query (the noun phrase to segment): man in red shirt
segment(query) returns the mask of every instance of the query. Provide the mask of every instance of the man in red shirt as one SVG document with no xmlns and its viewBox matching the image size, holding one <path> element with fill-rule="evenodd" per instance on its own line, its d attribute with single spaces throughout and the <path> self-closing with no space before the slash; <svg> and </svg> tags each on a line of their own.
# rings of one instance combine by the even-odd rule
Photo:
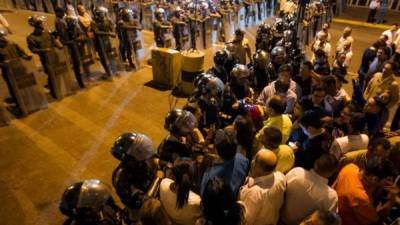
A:
<svg viewBox="0 0 400 225">
<path fill-rule="evenodd" d="M 340 172 L 333 186 L 337 193 L 338 197 L 338 202 L 339 214 L 342 219 L 342 225 L 366 225 L 376 223 L 384 216 L 387 214 L 393 205 L 396 196 L 389 192 L 389 201 L 379 207 L 375 207 L 373 204 L 373 198 L 372 193 L 375 192 L 378 187 L 380 187 L 391 178 L 393 179 L 393 175 L 394 169 L 391 163 L 385 160 L 381 161 L 377 159 L 370 159 L 363 171 L 356 164 L 350 164 L 344 167 Z"/>
</svg>

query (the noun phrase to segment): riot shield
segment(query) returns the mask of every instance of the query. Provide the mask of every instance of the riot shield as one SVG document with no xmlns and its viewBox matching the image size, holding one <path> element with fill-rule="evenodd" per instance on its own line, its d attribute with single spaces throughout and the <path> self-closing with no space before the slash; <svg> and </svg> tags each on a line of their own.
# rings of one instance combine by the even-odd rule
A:
<svg viewBox="0 0 400 225">
<path fill-rule="evenodd" d="M 51 62 L 49 66 L 49 78 L 54 86 L 55 94 L 57 99 L 61 99 L 68 95 L 72 95 L 75 91 L 77 89 L 77 85 L 74 81 L 75 79 L 74 75 L 69 58 L 68 49 L 66 48 L 59 49 L 55 48 L 50 52 L 48 53 L 48 57 L 55 57 L 48 60 Z"/>
<path fill-rule="evenodd" d="M 119 42 L 117 38 L 114 38 L 110 37 L 111 43 L 111 52 L 107 54 L 108 61 L 111 69 L 112 73 L 116 73 L 116 72 L 125 70 L 125 67 L 120 57 L 121 57 L 121 55 L 119 51 Z"/>
<path fill-rule="evenodd" d="M 85 41 L 83 44 L 79 45 L 79 49 L 81 58 L 81 63 L 82 67 L 87 67 L 95 63 L 95 57 L 93 54 L 92 48 L 90 45 L 89 41 Z"/>
<path fill-rule="evenodd" d="M 44 12 L 44 8 L 42 0 L 34 0 L 34 4 L 36 11 Z"/>
<path fill-rule="evenodd" d="M 153 17 L 154 6 L 153 3 L 148 1 L 149 2 L 142 3 L 141 6 L 141 13 L 143 14 L 141 23 L 143 28 L 151 31 L 153 30 L 153 26 L 152 25 L 154 20 Z"/>
<path fill-rule="evenodd" d="M 16 98 L 17 103 L 23 115 L 26 115 L 30 113 L 47 107 L 47 102 L 46 97 L 42 88 L 38 84 L 37 80 L 38 73 L 36 67 L 32 61 L 24 60 L 20 58 L 16 58 L 8 63 L 7 67 L 8 69 L 8 73 L 12 89 L 11 91 L 13 92 Z"/>
<path fill-rule="evenodd" d="M 52 0 L 43 0 L 43 5 L 45 12 L 49 13 L 53 13 L 55 12 L 54 9 L 53 5 L 51 1 Z"/>
</svg>

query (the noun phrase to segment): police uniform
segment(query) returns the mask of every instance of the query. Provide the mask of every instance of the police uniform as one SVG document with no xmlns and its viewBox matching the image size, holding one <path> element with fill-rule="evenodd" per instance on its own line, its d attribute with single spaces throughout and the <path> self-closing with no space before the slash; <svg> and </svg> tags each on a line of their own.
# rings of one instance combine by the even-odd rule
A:
<svg viewBox="0 0 400 225">
<path fill-rule="evenodd" d="M 111 76 L 113 72 L 111 66 L 111 60 L 115 60 L 113 55 L 112 54 L 112 46 L 110 38 L 110 36 L 113 36 L 114 29 L 114 25 L 110 19 L 106 18 L 101 19 L 97 18 L 96 18 L 96 22 L 92 23 L 92 28 L 94 33 L 95 47 L 98 54 L 100 58 L 100 61 L 105 71 L 108 76 Z"/>
<path fill-rule="evenodd" d="M 42 31 L 36 30 L 30 34 L 27 38 L 28 47 L 33 53 L 38 54 L 45 73 L 49 75 L 55 71 L 50 67 L 57 62 L 57 56 L 54 50 L 55 47 L 59 47 L 56 42 L 55 38 L 47 31 Z M 48 78 L 48 85 L 50 90 L 50 94 L 55 98 L 57 98 L 55 90 L 55 84 L 52 83 L 52 79 Z"/>
<path fill-rule="evenodd" d="M 119 20 L 117 27 L 119 35 L 120 41 L 120 52 L 122 60 L 124 61 L 128 60 L 129 65 L 134 68 L 138 67 L 137 62 L 136 64 L 137 60 L 136 52 L 140 46 L 141 44 L 139 39 L 138 41 L 138 30 L 142 28 L 141 27 L 139 21 L 135 19 L 124 16 L 127 18 L 123 18 Z"/>
</svg>

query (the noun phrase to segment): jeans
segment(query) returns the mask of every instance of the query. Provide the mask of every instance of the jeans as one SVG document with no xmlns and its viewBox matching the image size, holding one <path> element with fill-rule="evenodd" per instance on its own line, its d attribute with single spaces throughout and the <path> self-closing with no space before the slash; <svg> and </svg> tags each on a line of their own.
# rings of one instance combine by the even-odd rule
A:
<svg viewBox="0 0 400 225">
<path fill-rule="evenodd" d="M 381 5 L 381 7 L 377 14 L 376 22 L 379 23 L 383 23 L 384 21 L 385 16 L 388 10 L 388 5 Z"/>
</svg>

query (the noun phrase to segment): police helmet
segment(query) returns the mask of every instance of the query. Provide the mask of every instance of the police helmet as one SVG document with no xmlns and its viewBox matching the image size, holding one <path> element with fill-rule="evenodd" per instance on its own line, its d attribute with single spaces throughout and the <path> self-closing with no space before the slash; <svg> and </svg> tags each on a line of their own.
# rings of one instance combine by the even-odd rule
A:
<svg viewBox="0 0 400 225">
<path fill-rule="evenodd" d="M 250 74 L 249 70 L 247 66 L 242 64 L 236 64 L 232 70 L 231 72 L 231 76 L 234 78 L 238 80 L 243 78 L 247 78 L 251 75 Z"/>
<path fill-rule="evenodd" d="M 166 13 L 164 12 L 166 11 L 162 8 L 158 8 L 155 10 L 155 14 L 158 15 Z"/>
<path fill-rule="evenodd" d="M 221 66 L 225 65 L 226 62 L 228 58 L 228 54 L 226 50 L 220 50 L 216 52 L 214 56 L 214 61 L 215 65 L 219 65 Z"/>
<path fill-rule="evenodd" d="M 110 187 L 99 180 L 95 179 L 89 179 L 82 182 L 75 183 L 67 188 L 64 192 L 62 196 L 59 208 L 62 213 L 67 216 L 72 217 L 76 216 L 80 214 L 91 215 L 95 214 L 99 212 L 103 209 L 107 202 L 111 198 L 111 191 Z"/>
<path fill-rule="evenodd" d="M 196 117 L 190 112 L 185 110 L 179 109 L 172 109 L 167 115 L 165 119 L 164 128 L 168 130 L 168 131 L 172 133 L 176 133 L 181 135 L 185 135 L 193 131 L 193 129 L 197 127 L 198 123 Z"/>
<path fill-rule="evenodd" d="M 34 16 L 29 16 L 28 18 L 28 22 L 30 26 L 35 27 L 39 27 L 43 26 L 43 24 L 46 19 L 46 17 L 45 16 L 33 15 Z"/>
<path fill-rule="evenodd" d="M 261 50 L 258 50 L 254 56 L 254 62 L 255 62 L 259 64 L 267 63 L 268 59 L 268 53 L 266 51 L 259 49 Z"/>
<path fill-rule="evenodd" d="M 0 28 L 0 38 L 8 37 L 7 36 L 8 34 L 7 30 L 6 30 L 2 28 Z"/>
<path fill-rule="evenodd" d="M 94 11 L 96 16 L 97 17 L 101 18 L 106 16 L 108 12 L 108 9 L 106 7 L 102 6 L 97 6 Z"/>
<path fill-rule="evenodd" d="M 124 7 L 120 9 L 119 14 L 121 17 L 132 16 L 133 16 L 133 10 L 127 7 Z"/>
<path fill-rule="evenodd" d="M 195 83 L 196 90 L 199 94 L 203 95 L 204 94 L 211 94 L 214 96 L 221 95 L 224 89 L 224 83 L 219 78 L 209 74 L 203 73 L 196 78 Z"/>
<path fill-rule="evenodd" d="M 112 155 L 116 158 L 121 161 L 128 161 L 132 159 L 139 161 L 143 161 L 148 159 L 155 155 L 156 153 L 153 142 L 150 138 L 143 134 L 135 133 L 124 133 L 117 138 L 111 150 Z"/>
<path fill-rule="evenodd" d="M 271 56 L 274 58 L 280 56 L 285 57 L 285 51 L 284 47 L 280 46 L 277 46 L 273 48 L 271 52 Z"/>
<path fill-rule="evenodd" d="M 280 18 L 278 18 L 275 23 L 275 31 L 279 33 L 281 33 L 285 30 L 284 21 Z"/>
<path fill-rule="evenodd" d="M 263 23 L 265 24 L 260 25 L 259 30 L 260 28 L 260 32 L 264 33 L 268 33 L 272 30 L 272 26 L 270 24 L 266 23 Z"/>
</svg>

